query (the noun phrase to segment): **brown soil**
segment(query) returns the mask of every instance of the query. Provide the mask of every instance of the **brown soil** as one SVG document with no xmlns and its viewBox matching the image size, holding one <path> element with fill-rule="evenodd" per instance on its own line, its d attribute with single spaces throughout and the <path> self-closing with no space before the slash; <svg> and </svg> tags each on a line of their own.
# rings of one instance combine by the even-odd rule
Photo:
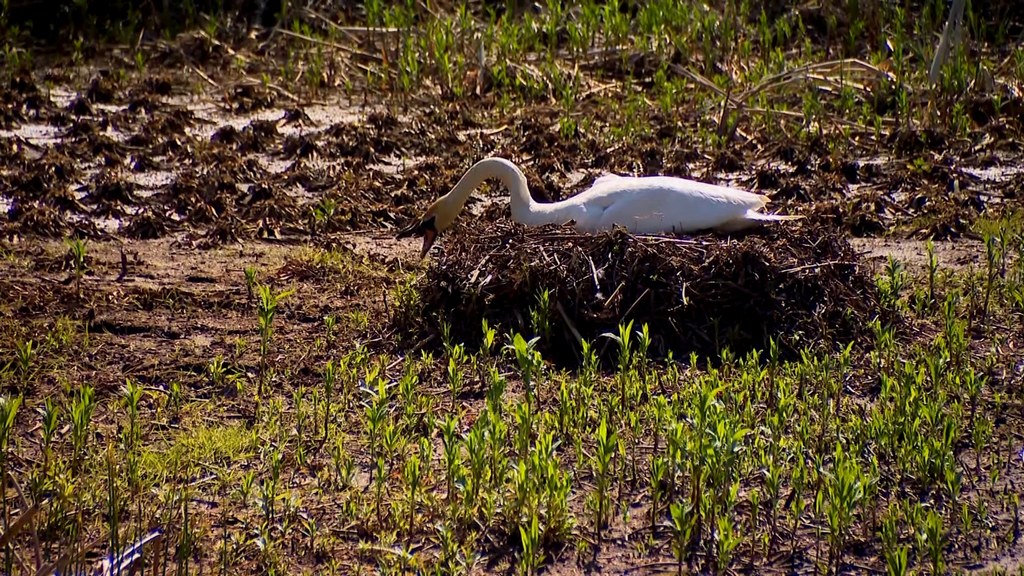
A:
<svg viewBox="0 0 1024 576">
<path fill-rule="evenodd" d="M 254 80 L 199 79 L 187 66 L 216 70 L 234 58 L 225 47 L 189 34 L 153 55 L 145 72 L 120 75 L 98 68 L 86 78 L 59 69 L 12 77 L 0 90 L 0 345 L 5 363 L 16 341 L 43 341 L 61 319 L 70 318 L 88 336 L 72 350 L 50 351 L 36 378 L 22 390 L 34 411 L 69 382 L 88 382 L 111 404 L 128 377 L 143 383 L 162 404 L 172 383 L 182 384 L 190 401 L 209 402 L 202 414 L 161 420 L 160 427 L 253 421 L 253 403 L 211 383 L 206 373 L 211 358 L 224 356 L 233 372 L 248 378 L 257 367 L 255 306 L 243 272 L 250 265 L 274 288 L 295 287 L 299 292 L 284 301 L 276 324 L 274 365 L 290 367 L 284 393 L 319 385 L 325 361 L 358 344 L 391 359 L 438 345 L 436 317 L 449 320 L 457 337 L 476 343 L 482 316 L 506 329 L 532 331 L 528 314 L 540 289 L 550 289 L 555 342 L 546 355 L 570 365 L 577 360 L 578 336 L 594 341 L 626 319 L 651 325 L 656 353 L 712 355 L 723 342 L 738 352 L 763 347 L 767 338 L 787 335 L 785 352 L 793 354 L 801 343 L 860 341 L 879 304 L 871 275 L 888 255 L 923 265 L 923 238 L 934 238 L 943 267 L 981 266 L 985 254 L 970 228 L 979 216 L 998 212 L 1024 194 L 1024 162 L 1014 122 L 979 122 L 969 143 L 926 129 L 897 130 L 886 140 L 834 151 L 822 138 L 782 142 L 741 134 L 723 153 L 701 153 L 689 137 L 702 119 L 685 110 L 675 117 L 645 110 L 638 119 L 613 116 L 617 94 L 596 94 L 577 103 L 576 115 L 604 118 L 589 128 L 562 133 L 557 109 L 539 100 L 499 114 L 494 96 L 486 93 L 465 103 L 388 99 L 298 98 Z M 582 189 L 600 172 L 672 174 L 743 186 L 770 195 L 779 210 L 808 217 L 800 226 L 777 227 L 740 237 L 638 238 L 617 232 L 588 238 L 555 228 L 529 231 L 509 223 L 505 191 L 485 187 L 459 226 L 426 263 L 419 260 L 418 241 L 395 241 L 392 234 L 452 185 L 472 162 L 487 154 L 504 155 L 522 164 L 538 200 L 558 200 Z M 614 523 L 593 564 L 580 563 L 572 550 L 553 551 L 554 573 L 626 570 L 674 571 L 666 536 L 657 534 L 658 547 L 641 555 L 635 544 L 646 536 L 643 504 L 636 504 L 630 524 Z M 336 540 L 334 560 L 372 565 L 374 558 L 356 547 L 375 535 L 335 522 L 334 501 L 311 502 L 308 510 Z M 425 315 L 397 319 L 393 292 L 416 275 Z M 64 237 L 88 238 L 88 271 L 79 284 L 69 268 Z M 485 544 L 496 560 L 487 570 L 507 569 L 515 537 Z M 216 509 L 230 498 L 220 493 L 197 517 L 210 532 L 222 528 Z M 35 428 L 23 431 L 25 454 L 14 465 L 29 470 L 38 454 Z M 610 130 L 634 121 L 651 129 L 610 145 Z M 442 398 L 448 391 L 438 376 L 424 375 L 424 395 Z M 96 417 L 103 440 L 117 435 L 117 420 L 109 412 Z M 341 317 L 338 340 L 324 346 L 324 316 Z M 292 479 L 296 491 L 309 490 L 322 460 Z M 640 61 L 598 71 L 612 79 L 638 74 Z M 318 570 L 326 559 L 301 557 L 288 566 Z M 362 453 L 356 466 L 361 479 L 371 471 L 369 457 Z M 482 391 L 472 389 L 463 399 L 476 411 Z M 1010 382 L 1020 374 L 1008 344 Z M 231 508 L 231 524 L 253 511 Z M 394 365 L 387 366 L 389 381 L 400 378 Z M 609 356 L 615 349 L 603 339 L 602 352 Z"/>
</svg>

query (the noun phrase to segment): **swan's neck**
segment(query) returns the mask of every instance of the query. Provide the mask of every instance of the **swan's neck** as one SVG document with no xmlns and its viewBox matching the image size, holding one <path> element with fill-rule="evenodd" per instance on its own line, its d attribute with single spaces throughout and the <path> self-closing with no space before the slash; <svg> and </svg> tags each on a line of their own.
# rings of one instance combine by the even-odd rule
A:
<svg viewBox="0 0 1024 576">
<path fill-rule="evenodd" d="M 472 192 L 485 181 L 492 178 L 499 180 L 510 191 L 510 205 L 513 220 L 526 225 L 537 225 L 551 223 L 562 223 L 557 208 L 554 204 L 546 204 L 536 203 L 531 197 L 525 175 L 515 164 L 503 158 L 491 157 L 479 161 L 470 168 L 446 196 L 446 201 L 453 204 L 453 214 L 461 211 Z"/>
</svg>

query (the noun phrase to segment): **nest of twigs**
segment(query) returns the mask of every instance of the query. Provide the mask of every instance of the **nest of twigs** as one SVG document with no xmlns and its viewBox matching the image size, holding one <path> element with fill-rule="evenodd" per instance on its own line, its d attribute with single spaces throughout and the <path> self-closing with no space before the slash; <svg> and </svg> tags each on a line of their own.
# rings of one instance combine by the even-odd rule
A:
<svg viewBox="0 0 1024 576">
<path fill-rule="evenodd" d="M 808 346 L 843 346 L 869 335 L 869 321 L 881 313 L 875 283 L 847 241 L 829 229 L 807 225 L 772 226 L 741 236 L 725 237 L 711 234 L 685 238 L 641 237 L 618 231 L 597 235 L 579 235 L 567 227 L 527 228 L 501 221 L 486 233 L 458 229 L 444 241 L 444 252 L 436 259 L 418 285 L 425 316 L 448 322 L 452 336 L 468 344 L 480 341 L 482 321 L 531 336 L 543 331 L 530 317 L 542 291 L 548 290 L 548 330 L 540 344 L 549 359 L 571 364 L 580 361 L 580 338 L 591 340 L 606 359 L 617 351 L 614 342 L 601 336 L 632 320 L 636 329 L 646 322 L 653 340 L 651 354 L 684 358 L 694 351 L 702 359 L 717 359 L 725 346 L 737 354 L 768 347 L 769 339 L 776 339 L 784 356 L 791 356 Z M 436 330 L 441 321 L 424 322 L 427 330 Z"/>
</svg>

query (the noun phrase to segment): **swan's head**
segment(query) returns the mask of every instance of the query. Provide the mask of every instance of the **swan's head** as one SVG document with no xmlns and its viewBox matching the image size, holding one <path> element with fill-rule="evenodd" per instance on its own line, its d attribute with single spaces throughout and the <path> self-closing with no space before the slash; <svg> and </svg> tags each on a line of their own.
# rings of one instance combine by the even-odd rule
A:
<svg viewBox="0 0 1024 576">
<path fill-rule="evenodd" d="M 421 252 L 421 258 L 425 257 L 441 232 L 449 228 L 453 224 L 458 212 L 444 197 L 431 204 L 422 217 L 415 221 L 409 226 L 403 229 L 397 234 L 397 238 L 423 237 L 423 244 Z"/>
</svg>

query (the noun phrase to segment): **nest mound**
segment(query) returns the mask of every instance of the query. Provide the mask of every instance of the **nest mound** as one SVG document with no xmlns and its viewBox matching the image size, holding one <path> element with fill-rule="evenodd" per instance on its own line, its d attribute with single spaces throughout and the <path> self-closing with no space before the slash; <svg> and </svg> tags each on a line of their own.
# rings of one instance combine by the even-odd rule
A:
<svg viewBox="0 0 1024 576">
<path fill-rule="evenodd" d="M 875 284 L 846 240 L 830 229 L 812 226 L 773 226 L 736 238 L 706 235 L 686 239 L 634 236 L 620 230 L 598 235 L 580 235 L 565 227 L 529 228 L 501 221 L 483 236 L 461 228 L 445 241 L 445 251 L 431 266 L 418 287 L 425 313 L 449 322 L 452 336 L 468 344 L 480 341 L 482 318 L 501 329 L 533 334 L 530 310 L 537 307 L 540 291 L 548 290 L 550 329 L 540 345 L 548 358 L 565 363 L 579 362 L 580 337 L 596 342 L 602 333 L 617 333 L 618 325 L 633 321 L 635 330 L 646 322 L 652 337 L 652 355 L 686 357 L 693 351 L 701 358 L 717 358 L 724 346 L 741 355 L 752 349 L 767 349 L 770 337 L 778 341 L 782 354 L 790 357 L 808 345 L 843 346 L 869 335 L 868 321 L 881 313 Z M 615 353 L 615 345 L 597 346 L 605 358 Z"/>
</svg>

